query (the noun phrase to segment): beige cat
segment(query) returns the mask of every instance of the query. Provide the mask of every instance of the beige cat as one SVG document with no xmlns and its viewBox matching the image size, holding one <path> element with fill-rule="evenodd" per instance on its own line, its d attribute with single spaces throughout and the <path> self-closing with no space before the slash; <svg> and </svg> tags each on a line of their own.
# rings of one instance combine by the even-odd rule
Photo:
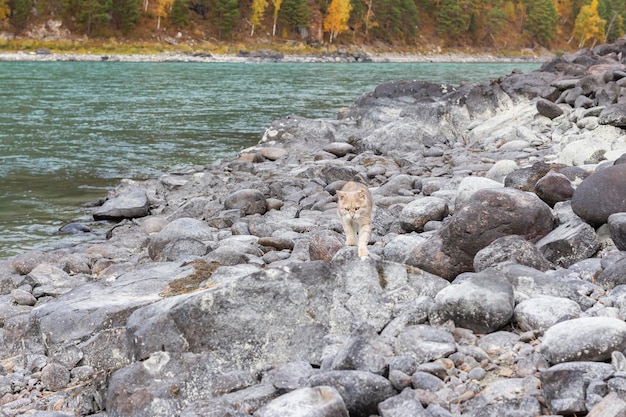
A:
<svg viewBox="0 0 626 417">
<path fill-rule="evenodd" d="M 367 187 L 359 183 L 350 181 L 343 186 L 342 190 L 337 191 L 338 201 L 338 212 L 346 237 L 346 245 L 352 246 L 357 245 L 359 257 L 367 257 L 369 254 L 367 247 L 371 232 L 372 197 L 370 192 Z"/>
</svg>

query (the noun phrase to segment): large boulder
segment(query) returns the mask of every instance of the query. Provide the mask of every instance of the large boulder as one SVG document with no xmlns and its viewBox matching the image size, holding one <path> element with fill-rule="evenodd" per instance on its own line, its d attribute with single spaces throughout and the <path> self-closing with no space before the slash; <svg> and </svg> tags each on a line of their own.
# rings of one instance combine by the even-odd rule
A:
<svg viewBox="0 0 626 417">
<path fill-rule="evenodd" d="M 575 213 L 593 226 L 599 226 L 607 222 L 608 218 L 611 214 L 618 213 L 626 211 L 626 164 L 619 164 L 600 170 L 586 178 L 576 189 L 572 198 L 572 208 Z"/>
<path fill-rule="evenodd" d="M 459 274 L 473 270 L 473 259 L 476 253 L 497 239 L 509 235 L 519 235 L 534 243 L 552 230 L 554 220 L 550 207 L 538 198 L 535 194 L 511 188 L 492 188 L 476 191 L 462 208 L 456 212 L 437 234 L 415 249 L 407 258 L 407 263 L 451 280 Z"/>
<path fill-rule="evenodd" d="M 107 200 L 104 204 L 93 211 L 93 216 L 95 220 L 118 220 L 126 218 L 134 218 L 146 216 L 149 213 L 150 203 L 145 189 L 138 187 L 130 187 L 119 192 L 119 194 Z"/>
</svg>

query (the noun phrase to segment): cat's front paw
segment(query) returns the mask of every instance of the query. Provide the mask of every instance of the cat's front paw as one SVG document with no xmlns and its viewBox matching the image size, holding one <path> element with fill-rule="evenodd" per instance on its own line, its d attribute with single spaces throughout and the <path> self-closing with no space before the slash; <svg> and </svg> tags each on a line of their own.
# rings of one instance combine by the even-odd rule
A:
<svg viewBox="0 0 626 417">
<path fill-rule="evenodd" d="M 367 249 L 362 247 L 359 247 L 358 250 L 358 256 L 362 259 L 368 258 L 369 257 L 369 253 Z"/>
</svg>

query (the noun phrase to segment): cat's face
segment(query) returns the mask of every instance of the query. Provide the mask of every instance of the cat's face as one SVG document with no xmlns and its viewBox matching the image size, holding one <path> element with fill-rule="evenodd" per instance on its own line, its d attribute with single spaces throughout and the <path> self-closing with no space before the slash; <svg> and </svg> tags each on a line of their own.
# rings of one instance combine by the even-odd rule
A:
<svg viewBox="0 0 626 417">
<path fill-rule="evenodd" d="M 368 198 L 364 191 L 361 190 L 357 191 L 337 191 L 338 199 L 338 207 L 340 215 L 356 219 L 366 216 L 369 210 L 367 198 Z"/>
</svg>

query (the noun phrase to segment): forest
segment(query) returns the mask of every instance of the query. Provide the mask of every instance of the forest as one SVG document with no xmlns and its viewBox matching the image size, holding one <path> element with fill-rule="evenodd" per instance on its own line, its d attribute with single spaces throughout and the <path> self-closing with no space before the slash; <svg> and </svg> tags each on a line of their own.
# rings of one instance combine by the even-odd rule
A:
<svg viewBox="0 0 626 417">
<path fill-rule="evenodd" d="M 246 42 L 300 42 L 307 45 L 369 45 L 399 49 L 414 50 L 427 44 L 442 47 L 468 47 L 490 49 L 506 49 L 543 47 L 553 50 L 575 49 L 613 41 L 626 32 L 626 0 L 0 0 L 0 32 L 14 37 L 27 36 L 29 27 L 51 20 L 59 21 L 74 37 L 131 40 L 162 40 L 170 35 L 199 41 Z"/>
</svg>

